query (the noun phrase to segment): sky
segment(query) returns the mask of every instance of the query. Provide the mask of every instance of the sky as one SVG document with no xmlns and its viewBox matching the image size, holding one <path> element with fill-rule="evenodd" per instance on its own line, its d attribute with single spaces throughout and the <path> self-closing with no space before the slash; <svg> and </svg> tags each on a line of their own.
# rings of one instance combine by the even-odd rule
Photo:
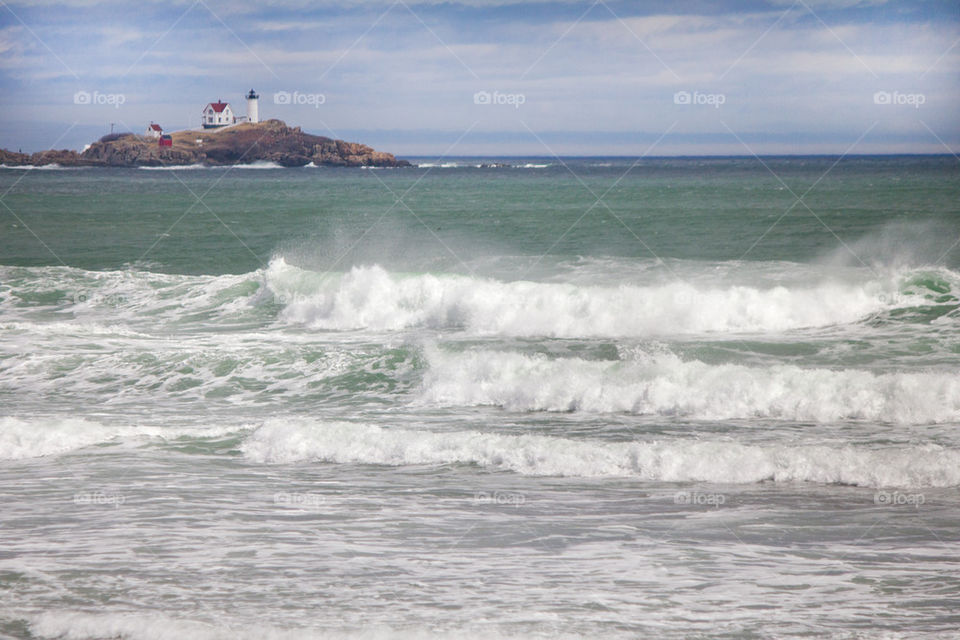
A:
<svg viewBox="0 0 960 640">
<path fill-rule="evenodd" d="M 260 95 L 260 119 L 277 118 L 311 133 L 361 142 L 399 155 L 582 156 L 924 153 L 960 153 L 960 3 L 956 0 L 803 0 L 665 1 L 343 0 L 179 0 L 123 2 L 91 0 L 0 0 L 0 147 L 28 152 L 52 148 L 80 148 L 111 130 L 143 132 L 152 120 L 169 131 L 199 126 L 202 107 L 220 98 L 245 115 L 244 94 L 253 87 Z"/>
</svg>

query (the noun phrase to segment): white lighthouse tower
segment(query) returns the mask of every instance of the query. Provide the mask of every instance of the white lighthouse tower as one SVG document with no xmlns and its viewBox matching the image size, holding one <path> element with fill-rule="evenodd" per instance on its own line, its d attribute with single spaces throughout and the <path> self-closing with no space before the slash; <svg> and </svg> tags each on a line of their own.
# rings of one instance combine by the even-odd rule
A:
<svg viewBox="0 0 960 640">
<path fill-rule="evenodd" d="M 259 95 L 255 93 L 252 88 L 246 96 L 247 106 L 247 120 L 251 123 L 259 123 L 259 118 L 258 108 L 259 100 Z"/>
</svg>

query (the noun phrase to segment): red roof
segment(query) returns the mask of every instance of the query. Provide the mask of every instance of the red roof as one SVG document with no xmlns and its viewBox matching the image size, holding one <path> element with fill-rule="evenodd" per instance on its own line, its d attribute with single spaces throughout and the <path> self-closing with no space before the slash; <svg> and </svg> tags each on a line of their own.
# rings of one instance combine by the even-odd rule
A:
<svg viewBox="0 0 960 640">
<path fill-rule="evenodd" d="M 151 130 L 158 131 L 162 131 L 162 130 L 161 126 L 157 124 L 152 123 L 149 125 Z"/>
<path fill-rule="evenodd" d="M 224 110 L 224 108 L 228 106 L 228 103 L 223 102 L 219 101 L 215 103 L 209 103 L 208 106 L 213 108 L 215 112 L 220 113 Z"/>
</svg>

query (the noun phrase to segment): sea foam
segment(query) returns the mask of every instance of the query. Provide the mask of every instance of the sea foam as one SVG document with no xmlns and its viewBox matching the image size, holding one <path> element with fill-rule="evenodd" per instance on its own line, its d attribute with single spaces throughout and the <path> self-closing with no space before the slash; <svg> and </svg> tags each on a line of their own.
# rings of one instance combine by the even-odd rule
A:
<svg viewBox="0 0 960 640">
<path fill-rule="evenodd" d="M 206 640 L 333 640 L 523 640 L 531 636 L 525 635 L 505 634 L 491 628 L 482 631 L 459 630 L 432 630 L 420 628 L 395 629 L 382 625 L 375 625 L 345 629 L 334 629 L 297 626 L 282 627 L 263 621 L 233 620 L 205 611 L 194 617 L 183 613 L 175 616 L 157 612 L 146 613 L 140 612 L 90 613 L 81 611 L 60 610 L 44 612 L 30 619 L 30 631 L 33 637 L 62 640 Z M 583 637 L 557 632 L 550 635 L 565 640 Z"/>
<path fill-rule="evenodd" d="M 684 482 L 751 483 L 764 481 L 832 483 L 877 487 L 944 487 L 960 485 L 960 452 L 932 445 L 870 448 L 860 446 L 790 445 L 751 445 L 728 440 L 676 439 L 665 441 L 606 442 L 531 435 L 512 435 L 467 431 L 445 433 L 420 430 L 384 428 L 375 425 L 293 418 L 271 418 L 247 437 L 240 448 L 248 460 L 261 463 L 293 463 L 306 461 L 400 466 L 419 465 L 471 464 L 490 469 L 537 476 L 632 477 L 648 481 Z"/>
<path fill-rule="evenodd" d="M 721 420 L 758 418 L 797 421 L 830 422 L 853 420 L 915 424 L 960 421 L 960 377 L 951 372 L 874 373 L 856 369 L 836 370 L 782 365 L 772 366 L 714 365 L 695 360 L 685 361 L 672 353 L 632 354 L 625 360 L 599 361 L 570 358 L 550 359 L 544 356 L 485 350 L 451 353 L 428 348 L 429 370 L 425 376 L 420 402 L 429 405 L 452 406 L 492 405 L 515 411 L 546 411 L 623 412 L 648 415 L 680 416 L 703 420 Z"/>
<path fill-rule="evenodd" d="M 95 422 L 77 418 L 23 419 L 11 417 L 0 418 L 0 459 L 10 460 L 61 454 L 110 440 L 118 435 L 118 430 Z"/>
<path fill-rule="evenodd" d="M 169 427 L 145 425 L 107 425 L 89 419 L 58 417 L 22 417 L 0 417 L 0 460 L 14 460 L 66 454 L 99 444 L 127 438 L 142 439 L 156 438 L 167 439 L 185 436 L 200 437 L 217 437 L 250 429 L 250 425 L 217 425 L 190 427 Z"/>
<path fill-rule="evenodd" d="M 706 285 L 680 281 L 663 284 L 623 284 L 616 286 L 587 286 L 562 283 L 523 281 L 506 282 L 482 277 L 425 274 L 411 275 L 393 274 L 378 266 L 356 267 L 343 274 L 325 275 L 296 268 L 279 258 L 271 263 L 265 274 L 266 287 L 279 299 L 287 301 L 281 317 L 283 321 L 328 330 L 366 329 L 392 331 L 415 327 L 438 328 L 460 328 L 479 335 L 574 337 L 606 336 L 611 337 L 692 334 L 712 332 L 768 332 L 851 323 L 911 301 L 913 296 L 900 295 L 886 283 L 819 282 L 803 286 Z"/>
</svg>

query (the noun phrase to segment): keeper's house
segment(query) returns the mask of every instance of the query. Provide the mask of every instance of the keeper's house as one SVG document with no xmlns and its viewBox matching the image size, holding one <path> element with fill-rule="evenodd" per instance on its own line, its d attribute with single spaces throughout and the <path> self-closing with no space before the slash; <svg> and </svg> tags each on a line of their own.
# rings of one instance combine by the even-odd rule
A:
<svg viewBox="0 0 960 640">
<path fill-rule="evenodd" d="M 236 120 L 233 112 L 229 104 L 219 100 L 214 103 L 209 103 L 204 109 L 202 113 L 202 125 L 204 129 L 209 129 L 222 127 L 234 124 Z"/>
</svg>

